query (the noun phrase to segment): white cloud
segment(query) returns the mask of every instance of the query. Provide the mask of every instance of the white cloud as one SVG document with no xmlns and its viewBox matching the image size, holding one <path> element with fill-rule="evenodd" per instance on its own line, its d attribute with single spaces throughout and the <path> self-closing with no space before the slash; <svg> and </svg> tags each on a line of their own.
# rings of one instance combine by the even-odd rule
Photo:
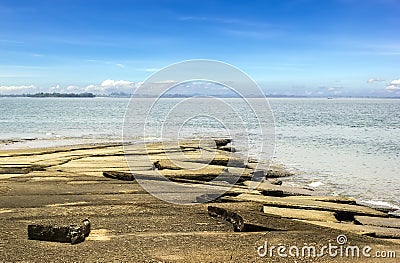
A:
<svg viewBox="0 0 400 263">
<path fill-rule="evenodd" d="M 92 85 L 88 85 L 85 89 L 85 91 L 90 92 L 101 91 L 101 88 L 95 85 L 91 84 Z"/>
<path fill-rule="evenodd" d="M 386 81 L 384 79 L 376 78 L 371 78 L 367 80 L 367 83 L 371 83 L 380 82 Z"/>
<path fill-rule="evenodd" d="M 118 64 L 114 64 L 118 67 L 121 68 L 125 68 L 125 65 L 120 63 L 116 63 Z"/>
<path fill-rule="evenodd" d="M 398 90 L 400 90 L 400 86 L 396 85 L 388 85 L 385 89 L 389 91 Z"/>
<path fill-rule="evenodd" d="M 100 85 L 94 85 L 92 84 L 87 86 L 85 89 L 86 92 L 90 92 L 104 94 L 109 94 L 115 92 L 119 92 L 132 93 L 136 87 L 137 86 L 134 82 L 123 80 L 114 80 L 108 79 L 103 81 Z"/>
<path fill-rule="evenodd" d="M 392 85 L 400 85 L 400 79 L 396 79 L 398 80 L 394 80 L 389 83 Z"/>
<path fill-rule="evenodd" d="M 6 95 L 13 94 L 18 94 L 29 93 L 36 89 L 37 88 L 33 85 L 23 85 L 19 86 L 0 86 L 0 94 Z"/>
<path fill-rule="evenodd" d="M 392 80 L 389 84 L 390 85 L 387 85 L 385 89 L 390 92 L 395 91 L 400 91 L 400 79 L 394 79 L 396 80 Z"/>
<path fill-rule="evenodd" d="M 102 87 L 127 87 L 127 86 L 131 87 L 134 83 L 129 81 L 123 80 L 117 80 L 119 81 L 109 79 L 108 80 L 104 80 L 101 84 Z"/>
</svg>

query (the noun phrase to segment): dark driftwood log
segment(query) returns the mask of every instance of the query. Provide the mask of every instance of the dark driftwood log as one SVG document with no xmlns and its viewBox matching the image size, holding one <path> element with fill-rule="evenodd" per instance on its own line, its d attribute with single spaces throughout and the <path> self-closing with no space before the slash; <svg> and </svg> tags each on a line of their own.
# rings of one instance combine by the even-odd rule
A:
<svg viewBox="0 0 400 263">
<path fill-rule="evenodd" d="M 134 181 L 135 179 L 132 173 L 125 172 L 111 171 L 105 171 L 104 173 L 103 171 L 103 176 L 108 178 L 120 180 L 129 181 Z"/>
<path fill-rule="evenodd" d="M 270 231 L 275 231 L 279 230 L 281 231 L 286 229 L 280 228 L 270 227 L 266 216 L 260 213 L 256 213 L 247 211 L 245 216 L 243 216 L 238 213 L 224 208 L 213 206 L 208 206 L 208 212 L 210 216 L 219 218 L 228 222 L 232 224 L 234 232 L 247 232 Z"/>
<path fill-rule="evenodd" d="M 234 212 L 227 210 L 226 209 L 213 206 L 208 206 L 208 212 L 210 216 L 220 218 L 232 224 L 235 232 L 242 232 L 244 229 L 244 220 L 242 216 Z"/>
<path fill-rule="evenodd" d="M 90 234 L 90 222 L 87 218 L 83 222 L 82 226 L 70 225 L 72 226 L 57 226 L 35 225 L 28 225 L 28 238 L 32 240 L 50 241 L 57 242 L 76 244 L 84 241 L 86 237 Z"/>
</svg>

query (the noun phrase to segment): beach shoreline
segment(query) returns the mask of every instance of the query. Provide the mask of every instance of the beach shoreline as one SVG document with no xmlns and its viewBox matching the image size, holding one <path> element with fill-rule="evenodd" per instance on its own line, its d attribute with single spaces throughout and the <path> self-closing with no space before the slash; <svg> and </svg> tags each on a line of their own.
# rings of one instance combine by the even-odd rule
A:
<svg viewBox="0 0 400 263">
<path fill-rule="evenodd" d="M 8 139 L 0 140 L 0 154 L 3 153 L 22 152 L 21 153 L 39 150 L 61 149 L 62 148 L 87 148 L 107 145 L 122 146 L 125 144 L 132 144 L 143 143 L 143 140 L 136 139 L 125 143 L 122 139 L 112 138 L 94 138 L 76 137 L 74 138 L 30 138 Z M 289 186 L 303 188 L 307 188 L 318 191 L 324 195 L 332 195 L 331 190 L 329 186 L 324 189 L 320 189 L 320 186 L 325 184 L 318 181 L 313 182 L 309 184 L 305 183 L 296 177 L 306 172 L 302 170 L 296 165 L 287 164 L 279 160 L 272 159 L 270 163 L 275 170 L 278 170 L 278 174 L 281 173 L 280 178 Z M 400 208 L 395 202 L 388 202 L 377 199 L 365 199 L 355 197 L 358 203 L 373 208 L 391 211 L 399 210 Z M 155 139 L 151 140 L 148 140 L 147 143 L 156 142 L 160 142 L 160 139 Z M 344 194 L 332 194 L 340 196 Z"/>
<path fill-rule="evenodd" d="M 164 157 L 160 143 L 149 144 L 147 153 L 134 146 L 130 149 L 135 159 L 134 165 L 129 168 L 126 164 L 124 150 L 120 144 L 79 145 L 47 148 L 1 151 L 0 207 L 0 219 L 5 235 L 0 244 L 4 252 L 0 258 L 3 261 L 62 261 L 153 261 L 232 261 L 237 262 L 263 260 L 257 253 L 257 247 L 262 246 L 267 239 L 270 244 L 300 245 L 305 243 L 320 246 L 334 241 L 337 236 L 344 234 L 352 244 L 363 246 L 369 245 L 376 250 L 397 251 L 400 228 L 377 226 L 374 218 L 391 225 L 395 219 L 383 212 L 354 204 L 354 200 L 340 197 L 324 197 L 313 195 L 306 189 L 292 188 L 272 183 L 271 178 L 261 184 L 250 186 L 252 168 L 244 168 L 244 179 L 230 186 L 206 182 L 202 179 L 222 173 L 234 173 L 238 168 L 224 165 L 228 152 L 217 150 L 216 162 L 200 171 L 186 171 L 178 169 Z M 216 187 L 226 189 L 226 194 L 215 200 L 208 200 L 209 196 L 195 196 L 195 202 L 189 206 L 170 203 L 158 199 L 144 190 L 138 180 L 128 181 L 118 180 L 118 176 L 124 176 L 132 172 L 145 176 L 158 172 L 172 180 L 190 187 Z M 92 223 L 92 231 L 86 241 L 76 245 L 28 240 L 26 230 L 27 225 L 31 223 L 65 225 L 78 222 L 89 217 Z M 217 211 L 225 211 L 240 215 L 245 225 L 254 226 L 249 230 L 245 227 L 235 233 L 230 220 L 210 211 L 211 207 L 218 207 Z M 201 161 L 198 156 L 198 142 L 188 142 L 179 148 L 193 158 L 194 163 Z M 348 258 L 331 258 L 326 254 L 317 262 L 346 262 Z M 174 153 L 174 148 L 166 148 L 165 152 Z M 161 192 L 170 191 L 175 195 L 171 188 L 163 188 Z M 282 259 L 277 255 L 273 255 L 272 260 Z M 154 164 L 157 160 L 159 167 L 154 171 Z M 114 178 L 104 177 L 110 172 Z M 354 262 L 366 262 L 360 258 Z M 378 263 L 377 259 L 367 259 Z"/>
</svg>

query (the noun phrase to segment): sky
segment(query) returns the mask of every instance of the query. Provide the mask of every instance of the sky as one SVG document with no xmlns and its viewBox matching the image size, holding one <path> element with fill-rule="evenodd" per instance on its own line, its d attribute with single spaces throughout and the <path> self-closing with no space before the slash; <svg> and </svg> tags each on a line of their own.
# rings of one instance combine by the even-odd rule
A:
<svg viewBox="0 0 400 263">
<path fill-rule="evenodd" d="M 119 91 L 130 91 L 155 72 L 173 63 L 193 59 L 210 59 L 229 63 L 242 70 L 256 81 L 267 94 L 325 96 L 400 96 L 400 0 L 337 0 L 239 1 L 209 0 L 197 1 L 175 0 L 146 0 L 139 1 L 117 0 L 34 0 L 1 0 L 0 8 L 0 94 L 15 94 L 45 92 L 91 92 L 103 94 Z"/>
</svg>

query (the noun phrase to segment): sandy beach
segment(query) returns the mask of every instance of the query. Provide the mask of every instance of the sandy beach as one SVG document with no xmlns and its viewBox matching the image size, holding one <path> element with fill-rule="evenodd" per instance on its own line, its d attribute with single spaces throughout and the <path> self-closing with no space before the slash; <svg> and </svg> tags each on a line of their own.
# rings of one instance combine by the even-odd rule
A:
<svg viewBox="0 0 400 263">
<path fill-rule="evenodd" d="M 0 262 L 55 262 L 222 262 L 338 262 L 396 262 L 394 256 L 399 255 L 400 219 L 389 217 L 388 213 L 357 205 L 353 198 L 321 196 L 309 189 L 302 189 L 281 185 L 276 177 L 289 175 L 282 167 L 273 167 L 267 172 L 266 177 L 275 177 L 261 184 L 250 181 L 255 164 L 250 163 L 244 166 L 226 162 L 229 157 L 228 147 L 216 150 L 212 163 L 198 170 L 183 170 L 175 166 L 180 161 L 178 155 L 171 155 L 166 159 L 166 153 L 182 152 L 193 160 L 191 165 L 201 163 L 201 151 L 210 149 L 200 147 L 197 141 L 189 141 L 177 148 L 162 147 L 160 143 L 149 144 L 144 153 L 141 147 L 131 146 L 128 153 L 134 157 L 133 174 L 142 178 L 151 177 L 153 173 L 158 172 L 173 181 L 188 186 L 201 186 L 223 189 L 226 193 L 214 201 L 207 200 L 210 196 L 193 194 L 195 204 L 187 205 L 174 204 L 162 201 L 145 191 L 134 177 L 131 181 L 119 180 L 130 173 L 122 146 L 116 143 L 68 146 L 38 149 L 0 151 L 0 217 L 2 237 L 0 241 Z M 62 225 L 78 224 L 87 217 L 91 222 L 91 232 L 84 242 L 73 245 L 66 243 L 40 241 L 28 239 L 27 228 L 29 224 Z M 342 234 L 347 240 L 342 245 L 344 252 L 349 245 L 359 247 L 361 255 L 355 256 L 318 254 L 323 246 L 335 245 L 340 248 L 338 238 Z M 238 168 L 243 170 L 240 179 L 232 188 L 221 181 L 205 182 L 223 173 L 228 177 L 236 172 Z M 303 246 L 312 246 L 317 249 L 315 255 L 311 254 L 301 255 Z M 276 247 L 286 245 L 286 258 L 275 250 L 269 251 L 272 245 Z M 299 246 L 299 255 L 292 256 L 287 252 L 290 246 Z M 164 187 L 160 181 L 160 192 L 177 194 L 173 188 Z M 372 247 L 368 257 L 362 254 L 361 249 L 366 246 Z M 387 258 L 377 258 L 376 252 L 384 252 Z M 171 160 L 170 156 L 175 156 L 177 160 Z M 266 248 L 270 253 L 262 254 Z"/>
</svg>

